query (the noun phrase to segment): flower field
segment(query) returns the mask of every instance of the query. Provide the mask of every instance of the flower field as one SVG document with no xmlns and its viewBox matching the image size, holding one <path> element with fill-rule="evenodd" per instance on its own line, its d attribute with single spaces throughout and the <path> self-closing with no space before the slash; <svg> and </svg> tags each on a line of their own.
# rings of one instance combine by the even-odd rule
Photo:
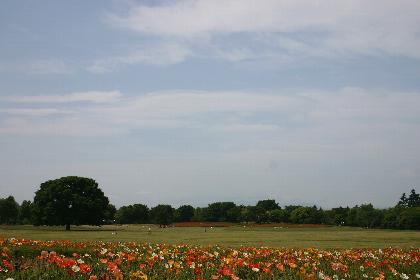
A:
<svg viewBox="0 0 420 280">
<path fill-rule="evenodd" d="M 395 248 L 373 249 L 355 249 L 323 250 L 310 248 L 302 249 L 241 247 L 235 248 L 212 246 L 174 245 L 138 243 L 47 241 L 27 240 L 10 238 L 11 239 L 0 239 L 1 260 L 0 265 L 0 279 L 144 279 L 256 279 L 420 279 L 420 249 L 399 249 Z"/>
</svg>

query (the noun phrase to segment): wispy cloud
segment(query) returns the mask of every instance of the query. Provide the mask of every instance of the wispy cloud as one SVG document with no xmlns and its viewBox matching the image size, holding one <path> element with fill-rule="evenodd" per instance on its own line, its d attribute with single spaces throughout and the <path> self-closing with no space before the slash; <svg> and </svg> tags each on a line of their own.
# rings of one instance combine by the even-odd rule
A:
<svg viewBox="0 0 420 280">
<path fill-rule="evenodd" d="M 118 56 L 97 60 L 87 67 L 87 71 L 94 73 L 104 73 L 113 71 L 124 65 L 144 64 L 160 66 L 171 65 L 181 62 L 187 58 L 191 53 L 188 47 L 173 43 L 169 43 L 165 44 L 162 44 L 140 48 L 125 55 Z"/>
<path fill-rule="evenodd" d="M 0 97 L 0 101 L 4 101 L 18 103 L 60 103 L 81 102 L 104 103 L 108 103 L 117 101 L 122 95 L 119 91 L 87 91 L 85 92 L 76 92 L 68 94 L 58 95 L 42 95 L 10 96 Z"/>
<path fill-rule="evenodd" d="M 13 115 L 37 116 L 47 116 L 57 114 L 68 114 L 73 113 L 72 111 L 55 109 L 56 108 L 8 108 L 6 109 L 0 108 L 0 113 L 8 114 Z"/>
<path fill-rule="evenodd" d="M 394 1 L 386 0 L 364 1 L 360 0 L 343 2 L 331 1 L 288 0 L 284 1 L 266 0 L 256 2 L 251 0 L 240 1 L 230 0 L 179 0 L 151 6 L 144 4 L 132 5 L 126 14 L 112 14 L 107 18 L 111 24 L 136 31 L 142 35 L 158 39 L 162 45 L 169 44 L 182 45 L 189 48 L 192 53 L 198 56 L 218 57 L 232 61 L 240 61 L 250 59 L 270 59 L 274 57 L 284 59 L 304 57 L 316 57 L 352 55 L 395 55 L 420 59 L 420 16 L 420 3 L 414 0 Z M 172 63 L 180 62 L 189 56 L 181 56 L 176 60 L 172 60 Z M 141 58 L 137 62 L 144 62 L 148 59 Z"/>
<path fill-rule="evenodd" d="M 391 129 L 417 129 L 419 124 L 418 109 L 420 102 L 420 92 L 407 92 L 393 93 L 352 88 L 345 88 L 337 91 L 266 92 L 180 91 L 172 91 L 156 92 L 136 97 L 122 95 L 119 91 L 75 93 L 66 95 L 30 96 L 2 99 L 9 107 L 0 111 L 4 115 L 3 126 L 8 125 L 5 120 L 12 119 L 16 122 L 21 114 L 24 120 L 21 127 L 23 131 L 31 126 L 30 133 L 48 133 L 48 127 L 55 127 L 50 132 L 55 133 L 62 131 L 67 127 L 72 127 L 73 132 L 81 131 L 85 129 L 107 127 L 106 132 L 112 134 L 127 133 L 141 129 L 185 128 L 190 129 L 205 129 L 219 134 L 227 131 L 249 133 L 257 132 L 292 133 L 299 131 L 304 135 L 318 131 L 313 135 L 332 135 L 341 139 L 341 133 L 380 134 L 388 135 Z M 73 106 L 72 103 L 78 101 L 87 101 L 83 106 Z M 13 104 L 25 103 L 25 108 L 19 108 Z M 14 124 L 14 133 L 20 128 Z M 35 107 L 42 102 L 43 108 Z M 11 130 L 3 128 L 3 133 Z M 90 134 L 98 131 L 93 129 Z"/>
<path fill-rule="evenodd" d="M 68 74 L 73 72 L 72 67 L 67 63 L 61 60 L 53 59 L 39 59 L 37 60 L 33 60 L 24 62 L 20 61 L 14 62 L 4 62 L 4 61 L 0 63 L 0 72 L 16 72 L 21 73 L 38 75 L 59 74 Z"/>
</svg>

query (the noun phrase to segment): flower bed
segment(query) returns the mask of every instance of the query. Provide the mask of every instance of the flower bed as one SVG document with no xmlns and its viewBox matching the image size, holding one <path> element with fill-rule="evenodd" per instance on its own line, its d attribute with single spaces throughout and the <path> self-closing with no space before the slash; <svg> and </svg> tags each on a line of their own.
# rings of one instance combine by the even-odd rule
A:
<svg viewBox="0 0 420 280">
<path fill-rule="evenodd" d="M 262 248 L 248 247 L 232 248 L 215 246 L 169 245 L 163 244 L 84 242 L 22 240 L 12 239 L 0 240 L 1 259 L 0 266 L 0 278 L 7 279 L 131 279 L 257 279 L 394 279 L 420 279 L 420 250 L 391 248 L 377 249 L 319 250 L 314 248 L 300 249 L 278 248 Z"/>
</svg>

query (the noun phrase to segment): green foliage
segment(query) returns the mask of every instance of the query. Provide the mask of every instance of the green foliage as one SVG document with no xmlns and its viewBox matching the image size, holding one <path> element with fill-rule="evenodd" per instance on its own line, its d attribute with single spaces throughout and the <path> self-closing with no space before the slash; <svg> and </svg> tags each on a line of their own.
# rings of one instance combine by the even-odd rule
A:
<svg viewBox="0 0 420 280">
<path fill-rule="evenodd" d="M 157 224 L 165 226 L 171 224 L 174 220 L 174 214 L 175 210 L 169 205 L 164 205 L 160 204 L 155 207 L 152 208 L 150 212 L 152 221 Z"/>
<path fill-rule="evenodd" d="M 257 202 L 256 206 L 258 209 L 259 210 L 264 212 L 278 209 L 279 207 L 275 200 L 273 199 L 268 199 L 266 200 L 261 200 Z"/>
<path fill-rule="evenodd" d="M 32 207 L 32 202 L 27 200 L 24 200 L 21 205 L 20 207 L 19 214 L 19 220 L 20 224 L 31 224 L 32 222 L 33 217 L 32 216 L 32 211 L 33 205 Z"/>
<path fill-rule="evenodd" d="M 175 217 L 176 221 L 181 222 L 187 222 L 191 221 L 194 215 L 194 207 L 193 207 L 190 205 L 181 205 L 175 212 Z"/>
<path fill-rule="evenodd" d="M 0 224 L 16 224 L 18 220 L 19 210 L 19 206 L 17 202 L 15 200 L 13 196 L 10 196 L 4 199 L 0 199 Z"/>
<path fill-rule="evenodd" d="M 398 228 L 403 229 L 420 229 L 420 207 L 411 207 L 401 211 L 398 217 L 398 225 L 397 223 Z"/>
<path fill-rule="evenodd" d="M 268 214 L 270 222 L 278 223 L 282 223 L 286 222 L 288 218 L 287 213 L 285 210 L 281 209 L 275 209 L 270 211 L 269 210 Z"/>
<path fill-rule="evenodd" d="M 357 205 L 351 208 L 347 207 L 340 207 L 325 211 L 321 208 L 296 205 L 288 205 L 282 209 L 274 199 L 259 200 L 254 206 L 237 205 L 233 202 L 216 202 L 202 208 L 184 204 L 175 210 L 169 205 L 158 205 L 150 210 L 146 205 L 138 204 L 123 206 L 117 210 L 109 202 L 93 179 L 72 176 L 44 182 L 37 192 L 33 203 L 26 200 L 19 206 L 12 196 L 0 199 L 0 223 L 7 224 L 27 224 L 31 222 L 37 225 L 58 225 L 85 224 L 98 225 L 104 223 L 108 224 L 116 222 L 126 224 L 156 223 L 163 225 L 167 225 L 173 222 L 187 222 L 191 221 L 204 222 L 237 222 L 319 224 L 329 224 L 343 226 L 353 226 L 369 228 L 420 229 L 420 196 L 413 188 L 408 196 L 404 193 L 395 207 L 384 209 L 377 209 L 370 204 Z"/>
<path fill-rule="evenodd" d="M 256 213 L 255 206 L 244 206 L 246 207 L 242 207 L 240 213 L 240 221 L 245 222 L 249 222 L 256 221 L 257 216 Z"/>
<path fill-rule="evenodd" d="M 99 225 L 103 223 L 106 217 L 106 210 L 108 209 L 109 201 L 97 184 L 93 179 L 74 176 L 70 176 L 48 181 L 41 184 L 40 188 L 35 194 L 33 205 L 33 209 L 35 225 L 65 225 L 68 230 L 71 224 L 80 224 Z"/>
<path fill-rule="evenodd" d="M 325 214 L 323 210 L 321 208 L 319 209 L 315 206 L 311 207 L 301 207 L 294 209 L 291 213 L 289 218 L 292 223 L 307 224 L 320 224 L 325 222 Z"/>
<path fill-rule="evenodd" d="M 118 209 L 115 216 L 116 216 L 116 222 L 122 224 L 133 224 L 148 223 L 149 221 L 149 209 L 146 205 L 140 204 L 133 204 L 135 205 L 124 206 Z"/>
<path fill-rule="evenodd" d="M 235 203 L 231 202 L 216 202 L 208 205 L 204 215 L 206 221 L 219 222 L 234 222 L 236 219 L 236 217 L 232 217 L 232 209 L 236 208 L 236 207 Z M 239 216 L 240 211 L 236 211 L 235 214 L 236 212 Z"/>
</svg>

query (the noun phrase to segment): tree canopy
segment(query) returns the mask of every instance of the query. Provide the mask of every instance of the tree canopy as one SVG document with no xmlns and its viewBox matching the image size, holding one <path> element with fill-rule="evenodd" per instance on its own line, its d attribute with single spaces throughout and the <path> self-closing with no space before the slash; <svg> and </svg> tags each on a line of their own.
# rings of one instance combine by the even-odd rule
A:
<svg viewBox="0 0 420 280">
<path fill-rule="evenodd" d="M 69 176 L 53 180 L 49 180 L 41 184 L 40 189 L 36 191 L 33 206 L 34 219 L 36 225 L 66 225 L 66 229 L 69 230 L 71 224 L 80 224 L 99 225 L 103 223 L 106 216 L 106 211 L 109 205 L 109 201 L 100 188 L 94 179 L 74 176 Z"/>
<path fill-rule="evenodd" d="M 165 226 L 170 224 L 173 222 L 174 218 L 174 212 L 175 212 L 174 208 L 170 205 L 165 205 L 161 204 L 152 208 L 150 212 L 152 220 L 154 223 Z"/>
<path fill-rule="evenodd" d="M 19 210 L 19 206 L 12 195 L 8 197 L 3 199 L 0 199 L 0 224 L 14 224 L 17 222 L 18 218 Z"/>
</svg>

